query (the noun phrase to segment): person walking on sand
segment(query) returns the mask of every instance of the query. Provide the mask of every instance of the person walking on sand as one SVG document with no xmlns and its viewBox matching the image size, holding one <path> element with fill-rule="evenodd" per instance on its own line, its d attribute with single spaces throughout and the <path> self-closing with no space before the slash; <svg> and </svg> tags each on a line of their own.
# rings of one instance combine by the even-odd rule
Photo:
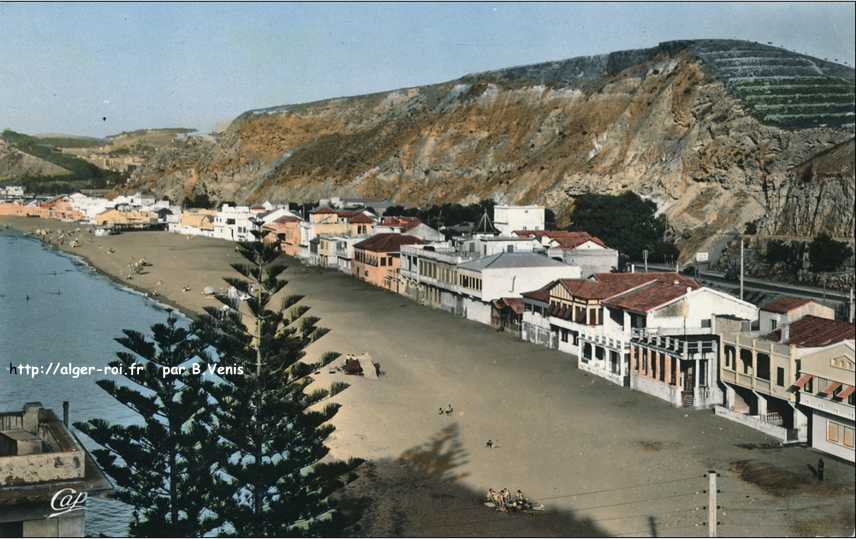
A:
<svg viewBox="0 0 856 539">
<path fill-rule="evenodd" d="M 492 449 L 494 444 L 491 438 L 485 443 L 486 448 L 491 449 Z"/>
<path fill-rule="evenodd" d="M 448 415 L 452 415 L 453 413 L 453 408 L 451 404 L 449 404 L 447 408 L 445 413 Z"/>
</svg>

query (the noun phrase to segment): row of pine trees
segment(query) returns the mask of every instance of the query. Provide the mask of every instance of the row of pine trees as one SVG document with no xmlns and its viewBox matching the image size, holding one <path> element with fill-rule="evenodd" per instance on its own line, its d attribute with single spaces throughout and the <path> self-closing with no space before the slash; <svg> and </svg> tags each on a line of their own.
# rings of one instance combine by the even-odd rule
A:
<svg viewBox="0 0 856 539">
<path fill-rule="evenodd" d="M 129 329 L 117 340 L 124 348 L 111 363 L 133 384 L 121 385 L 111 380 L 99 380 L 99 386 L 142 418 L 136 424 L 118 425 L 97 418 L 74 425 L 101 447 L 93 452 L 99 464 L 114 480 L 117 498 L 134 508 L 128 532 L 133 536 L 333 536 L 345 533 L 350 522 L 337 508 L 333 495 L 353 478 L 358 459 L 345 462 L 330 459 L 325 441 L 335 428 L 329 423 L 339 408 L 330 399 L 348 386 L 339 382 L 328 389 L 311 389 L 312 375 L 338 357 L 330 352 L 314 363 L 305 359 L 305 348 L 326 332 L 295 295 L 287 296 L 275 307 L 272 299 L 284 286 L 277 242 L 266 243 L 259 228 L 253 241 L 236 246 L 245 261 L 232 266 L 244 278 L 225 278 L 227 283 L 250 297 L 244 302 L 250 313 L 240 314 L 240 302 L 227 295 L 217 295 L 224 307 L 210 307 L 186 328 L 171 314 L 166 322 L 154 325 L 149 336 Z M 217 375 L 209 371 L 209 364 L 218 367 Z"/>
</svg>

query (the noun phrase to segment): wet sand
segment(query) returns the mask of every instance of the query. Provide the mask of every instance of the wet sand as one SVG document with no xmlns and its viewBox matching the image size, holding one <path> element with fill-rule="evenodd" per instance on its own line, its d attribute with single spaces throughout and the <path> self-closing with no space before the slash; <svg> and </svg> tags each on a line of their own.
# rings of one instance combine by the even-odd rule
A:
<svg viewBox="0 0 856 539">
<path fill-rule="evenodd" d="M 348 493 L 368 499 L 360 534 L 374 535 L 445 536 L 653 535 L 705 536 L 707 470 L 720 472 L 721 536 L 840 535 L 853 527 L 854 466 L 825 457 L 827 482 L 817 483 L 810 469 L 821 455 L 807 448 L 777 446 L 763 434 L 714 416 L 712 412 L 677 409 L 658 399 L 617 386 L 577 370 L 573 357 L 524 342 L 493 329 L 415 304 L 405 298 L 369 286 L 339 272 L 305 267 L 291 259 L 284 293 L 306 295 L 303 301 L 331 332 L 310 347 L 309 357 L 328 351 L 369 353 L 387 374 L 376 380 L 323 372 L 316 384 L 346 379 L 352 386 L 335 399 L 343 405 L 334 422 L 337 428 L 329 442 L 334 457 L 360 456 L 369 462 Z M 233 244 L 218 240 L 186 237 L 160 232 L 139 232 L 95 239 L 80 226 L 33 219 L 0 218 L 0 226 L 6 223 L 20 229 L 80 229 L 81 247 L 64 247 L 122 283 L 143 290 L 159 290 L 160 299 L 191 313 L 218 302 L 199 293 L 205 286 L 224 287 L 222 276 L 233 274 L 228 263 L 239 260 Z M 488 487 L 519 489 L 547 505 L 548 511 L 534 516 L 497 514 L 477 502 Z M 145 274 L 126 281 L 128 261 L 142 257 L 152 264 Z M 438 407 L 454 406 L 453 415 L 438 415 Z M 492 450 L 484 446 L 489 438 L 497 444 Z"/>
</svg>

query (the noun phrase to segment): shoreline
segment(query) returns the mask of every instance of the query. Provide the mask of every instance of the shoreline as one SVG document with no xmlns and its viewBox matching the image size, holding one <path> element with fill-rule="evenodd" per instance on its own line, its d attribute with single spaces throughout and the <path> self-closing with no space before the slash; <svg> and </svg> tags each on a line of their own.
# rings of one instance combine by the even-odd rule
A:
<svg viewBox="0 0 856 539">
<path fill-rule="evenodd" d="M 69 259 L 106 279 L 112 285 L 120 290 L 143 298 L 158 310 L 176 313 L 181 318 L 192 321 L 198 318 L 199 313 L 190 312 L 181 306 L 167 298 L 155 294 L 151 288 L 132 284 L 93 262 L 90 258 L 85 255 L 47 240 L 30 230 L 15 226 L 15 223 L 9 223 L 0 218 L 0 223 L 8 225 L 8 229 L 20 235 L 24 239 L 37 242 L 44 248 Z"/>
</svg>

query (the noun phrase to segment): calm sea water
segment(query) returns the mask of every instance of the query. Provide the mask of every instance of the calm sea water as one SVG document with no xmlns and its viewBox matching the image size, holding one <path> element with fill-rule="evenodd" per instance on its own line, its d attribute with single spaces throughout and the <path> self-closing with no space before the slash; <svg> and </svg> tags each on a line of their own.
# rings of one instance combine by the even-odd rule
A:
<svg viewBox="0 0 856 539">
<path fill-rule="evenodd" d="M 44 366 L 57 361 L 78 366 L 104 367 L 122 347 L 112 340 L 121 334 L 122 328 L 147 332 L 150 325 L 167 319 L 166 311 L 140 295 L 121 289 L 77 260 L 44 248 L 39 242 L 5 230 L 0 230 L 0 411 L 21 410 L 25 402 L 40 401 L 61 416 L 63 400 L 70 401 L 71 421 L 81 421 L 91 418 L 102 418 L 115 423 L 126 424 L 137 421 L 138 416 L 114 400 L 94 383 L 104 375 L 73 377 L 58 375 L 32 378 L 9 375 L 9 362 Z M 86 533 L 91 536 L 102 534 L 113 536 L 126 535 L 130 512 L 128 507 L 114 500 L 91 499 L 87 504 Z M 97 446 L 80 433 L 80 440 L 91 449 Z"/>
</svg>

